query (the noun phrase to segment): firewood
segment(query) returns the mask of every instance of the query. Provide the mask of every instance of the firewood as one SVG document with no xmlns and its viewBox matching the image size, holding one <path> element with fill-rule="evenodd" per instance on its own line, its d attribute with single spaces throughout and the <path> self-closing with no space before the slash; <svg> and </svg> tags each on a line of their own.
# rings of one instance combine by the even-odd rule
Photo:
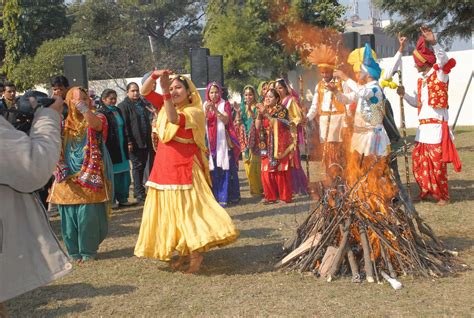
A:
<svg viewBox="0 0 474 318">
<path fill-rule="evenodd" d="M 298 247 L 289 254 L 274 266 L 278 268 L 285 264 L 296 257 L 297 257 L 304 253 L 311 248 L 317 246 L 319 242 L 321 237 L 321 233 L 317 233 L 309 238 Z"/>
<path fill-rule="evenodd" d="M 337 248 L 333 246 L 329 246 L 326 250 L 320 266 L 319 271 L 321 277 L 326 277 L 331 265 L 333 262 L 334 258 L 338 251 L 338 248 Z"/>
<path fill-rule="evenodd" d="M 351 271 L 352 275 L 352 282 L 355 283 L 359 283 L 360 281 L 360 277 L 359 270 L 353 251 L 349 248 L 347 252 L 347 256 Z"/>
<path fill-rule="evenodd" d="M 348 240 L 351 221 L 351 217 L 348 217 L 345 221 L 344 226 L 341 224 L 339 224 L 341 234 L 342 238 L 338 247 L 338 250 L 335 256 L 332 264 L 327 274 L 328 278 L 334 276 L 339 269 L 342 260 L 345 253 Z"/>
<path fill-rule="evenodd" d="M 374 276 L 371 257 L 370 252 L 369 243 L 365 226 L 361 225 L 359 228 L 359 230 L 361 241 L 363 251 L 364 261 L 364 267 L 366 275 L 366 279 L 369 283 L 373 283 L 374 281 Z"/>
</svg>

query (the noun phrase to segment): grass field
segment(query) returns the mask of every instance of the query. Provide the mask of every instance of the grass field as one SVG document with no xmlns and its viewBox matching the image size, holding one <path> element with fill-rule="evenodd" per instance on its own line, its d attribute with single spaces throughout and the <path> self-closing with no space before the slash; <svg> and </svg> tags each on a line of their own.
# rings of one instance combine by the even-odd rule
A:
<svg viewBox="0 0 474 318">
<path fill-rule="evenodd" d="M 330 283 L 306 274 L 279 272 L 272 270 L 284 242 L 292 237 L 298 225 L 308 213 L 311 203 L 307 197 L 297 197 L 294 203 L 286 205 L 265 206 L 249 196 L 247 182 L 242 171 L 240 173 L 243 199 L 240 205 L 227 209 L 241 232 L 237 242 L 225 248 L 212 250 L 206 253 L 202 271 L 195 275 L 186 275 L 170 271 L 166 263 L 133 257 L 133 250 L 140 224 L 141 214 L 140 209 L 116 210 L 109 227 L 110 232 L 99 251 L 99 261 L 76 266 L 73 273 L 51 284 L 28 293 L 7 302 L 6 306 L 13 317 L 91 316 L 95 317 L 124 316 L 154 317 L 159 316 L 383 316 L 397 317 L 414 316 L 443 316 L 472 317 L 474 313 L 474 272 L 469 270 L 450 277 L 435 279 L 406 277 L 401 279 L 404 287 L 396 292 L 387 284 L 350 283 L 350 278 L 341 278 Z M 463 171 L 455 174 L 449 164 L 451 204 L 442 208 L 431 202 L 416 203 L 416 207 L 419 213 L 451 249 L 458 250 L 463 261 L 470 266 L 474 265 L 474 146 L 474 128 L 459 127 L 456 132 L 456 142 L 463 164 Z M 311 179 L 317 178 L 317 165 L 312 162 Z M 54 230 L 59 234 L 59 219 L 53 221 Z M 399 160 L 400 174 L 404 177 L 403 160 Z"/>
</svg>

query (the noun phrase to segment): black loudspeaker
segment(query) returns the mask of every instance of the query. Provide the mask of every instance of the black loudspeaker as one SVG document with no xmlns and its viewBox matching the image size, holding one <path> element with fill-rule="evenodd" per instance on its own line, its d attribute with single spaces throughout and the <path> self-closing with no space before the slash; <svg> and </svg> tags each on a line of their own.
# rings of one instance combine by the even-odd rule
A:
<svg viewBox="0 0 474 318">
<path fill-rule="evenodd" d="M 343 33 L 343 41 L 344 45 L 348 50 L 352 51 L 360 47 L 360 37 L 358 32 L 346 32 L 348 33 Z"/>
<path fill-rule="evenodd" d="M 222 86 L 220 87 L 224 87 L 224 82 L 223 61 L 223 56 L 219 55 L 213 55 L 207 57 L 208 61 L 208 81 L 211 82 L 215 81 L 216 82 Z"/>
<path fill-rule="evenodd" d="M 365 34 L 360 36 L 360 46 L 365 46 L 366 43 L 369 43 L 372 49 L 375 51 L 375 35 L 373 34 Z"/>
<path fill-rule="evenodd" d="M 68 79 L 70 86 L 80 86 L 88 89 L 88 81 L 86 55 L 65 55 L 64 58 L 64 76 Z"/>
<path fill-rule="evenodd" d="M 209 81 L 208 74 L 208 61 L 209 49 L 205 48 L 198 48 L 196 49 L 190 49 L 191 71 L 191 79 L 197 88 L 206 87 Z"/>
</svg>

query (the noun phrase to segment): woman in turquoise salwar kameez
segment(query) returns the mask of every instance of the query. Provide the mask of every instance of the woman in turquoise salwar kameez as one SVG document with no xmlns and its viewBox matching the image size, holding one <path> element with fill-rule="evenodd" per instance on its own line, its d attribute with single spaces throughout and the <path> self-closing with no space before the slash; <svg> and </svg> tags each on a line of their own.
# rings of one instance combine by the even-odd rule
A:
<svg viewBox="0 0 474 318">
<path fill-rule="evenodd" d="M 112 166 L 109 155 L 103 140 L 103 131 L 107 131 L 107 121 L 104 116 L 94 114 L 91 102 L 84 88 L 74 87 L 68 91 L 65 101 L 69 110 L 62 132 L 63 143 L 60 160 L 55 171 L 55 181 L 51 189 L 49 201 L 57 204 L 61 217 L 61 226 L 62 236 L 69 255 L 74 259 L 79 262 L 95 259 L 99 245 L 106 237 L 108 230 L 108 214 L 110 210 L 113 181 Z"/>
</svg>

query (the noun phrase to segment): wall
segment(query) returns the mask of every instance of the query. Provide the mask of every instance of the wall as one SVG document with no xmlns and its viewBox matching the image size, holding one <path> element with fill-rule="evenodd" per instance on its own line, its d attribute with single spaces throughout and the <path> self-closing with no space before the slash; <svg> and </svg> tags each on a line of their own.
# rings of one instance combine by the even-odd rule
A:
<svg viewBox="0 0 474 318">
<path fill-rule="evenodd" d="M 449 91 L 449 125 L 453 124 L 459 109 L 461 109 L 457 124 L 461 126 L 466 125 L 470 126 L 474 125 L 474 93 L 473 82 L 471 82 L 464 102 L 461 108 L 460 104 L 470 78 L 474 68 L 474 50 L 466 50 L 460 51 L 448 52 L 448 57 L 456 59 L 457 65 L 452 70 L 450 74 Z M 299 67 L 297 70 L 289 72 L 288 77 L 293 87 L 299 92 L 299 83 L 298 78 L 300 74 L 303 74 L 305 96 L 308 89 L 314 92 L 315 85 L 319 79 L 319 75 L 315 68 L 309 69 Z M 407 92 L 416 89 L 417 81 L 419 75 L 415 69 L 412 55 L 402 57 L 402 70 L 403 82 Z M 394 112 L 396 123 L 400 128 L 400 100 L 395 90 L 386 88 L 385 93 L 391 104 Z M 417 112 L 416 108 L 411 107 L 405 101 L 404 105 L 407 128 L 413 128 L 418 126 Z M 392 62 L 392 58 L 386 58 L 379 61 L 382 68 Z M 393 80 L 398 83 L 398 76 L 396 75 Z"/>
</svg>

